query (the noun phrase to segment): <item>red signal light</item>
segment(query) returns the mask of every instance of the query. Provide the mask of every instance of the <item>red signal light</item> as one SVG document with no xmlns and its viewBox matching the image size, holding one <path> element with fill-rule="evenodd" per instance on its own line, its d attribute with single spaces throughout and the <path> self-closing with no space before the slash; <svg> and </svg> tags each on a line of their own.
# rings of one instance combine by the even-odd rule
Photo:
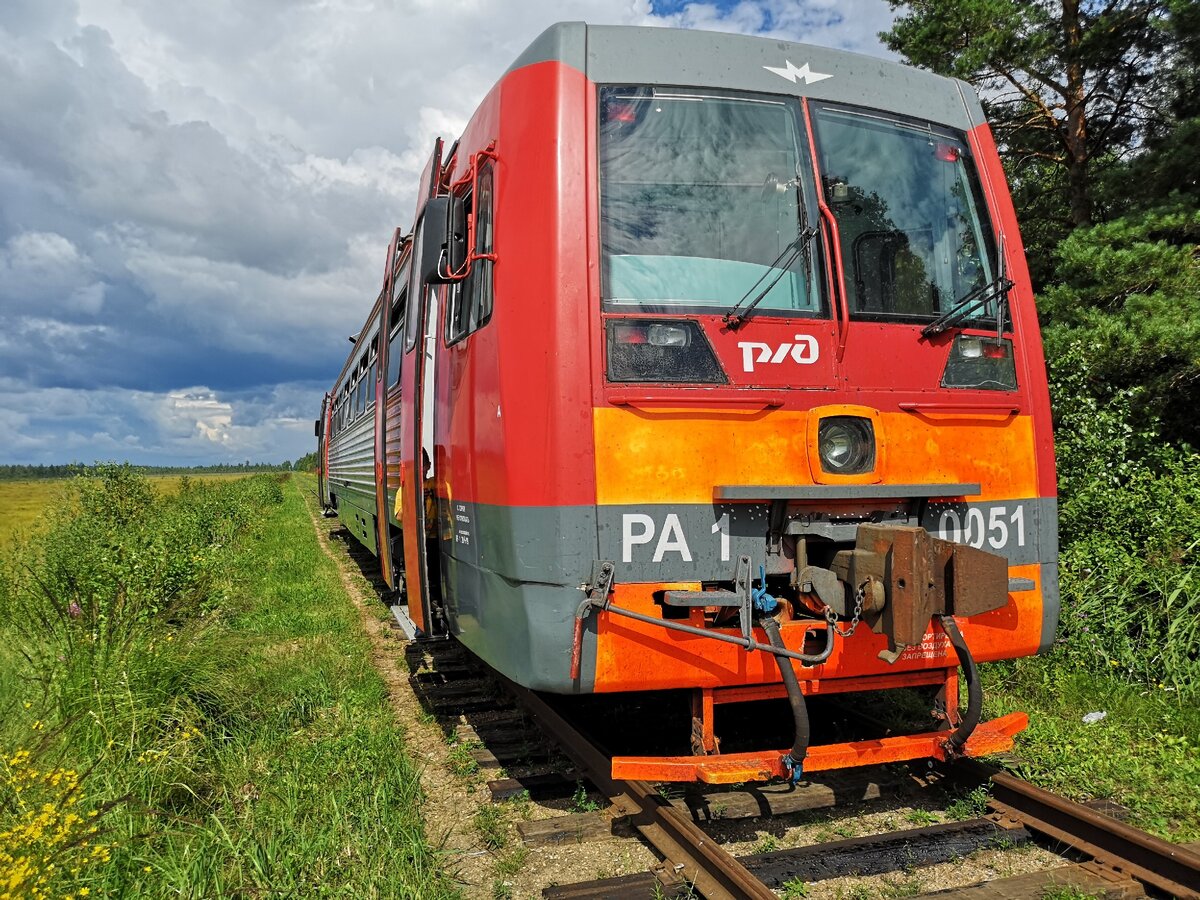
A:
<svg viewBox="0 0 1200 900">
<path fill-rule="evenodd" d="M 637 120 L 636 111 L 632 104 L 612 104 L 607 109 L 607 117 L 608 121 L 613 121 L 625 124 L 632 124 Z"/>
<path fill-rule="evenodd" d="M 935 148 L 935 158 L 940 161 L 953 163 L 958 161 L 961 154 L 959 148 L 952 145 L 944 144 L 937 144 Z"/>
<path fill-rule="evenodd" d="M 1009 348 L 1007 344 L 987 341 L 982 342 L 983 356 L 990 359 L 1004 359 L 1008 357 L 1009 353 Z"/>
<path fill-rule="evenodd" d="M 619 324 L 614 327 L 613 334 L 614 339 L 619 343 L 624 344 L 644 344 L 648 343 L 648 337 L 647 330 L 644 326 L 629 324 Z"/>
</svg>

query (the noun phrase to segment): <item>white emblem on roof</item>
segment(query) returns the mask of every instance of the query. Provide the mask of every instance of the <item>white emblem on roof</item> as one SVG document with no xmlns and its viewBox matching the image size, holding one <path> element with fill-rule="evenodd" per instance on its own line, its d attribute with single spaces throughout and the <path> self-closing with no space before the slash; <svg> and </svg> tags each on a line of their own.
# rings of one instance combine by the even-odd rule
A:
<svg viewBox="0 0 1200 900">
<path fill-rule="evenodd" d="M 807 62 L 802 66 L 797 68 L 789 61 L 785 59 L 786 67 L 763 66 L 763 68 L 796 84 L 798 77 L 807 85 L 833 77 L 831 74 L 827 74 L 812 72 Z"/>
</svg>

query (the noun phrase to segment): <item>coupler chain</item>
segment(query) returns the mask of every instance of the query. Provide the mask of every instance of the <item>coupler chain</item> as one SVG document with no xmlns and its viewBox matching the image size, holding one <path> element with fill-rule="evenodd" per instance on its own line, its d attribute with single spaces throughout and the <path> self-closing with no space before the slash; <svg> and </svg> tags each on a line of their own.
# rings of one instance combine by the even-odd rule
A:
<svg viewBox="0 0 1200 900">
<path fill-rule="evenodd" d="M 843 630 L 839 627 L 837 614 L 830 606 L 826 605 L 823 614 L 826 621 L 839 637 L 848 638 L 852 636 L 860 623 L 865 601 L 866 589 L 869 581 L 864 581 L 859 587 L 856 593 L 852 616 L 848 629 Z"/>
</svg>

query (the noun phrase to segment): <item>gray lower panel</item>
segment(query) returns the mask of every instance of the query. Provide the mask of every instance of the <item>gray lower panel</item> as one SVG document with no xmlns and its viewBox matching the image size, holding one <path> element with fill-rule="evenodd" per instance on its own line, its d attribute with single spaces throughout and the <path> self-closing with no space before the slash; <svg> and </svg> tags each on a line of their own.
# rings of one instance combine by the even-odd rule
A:
<svg viewBox="0 0 1200 900">
<path fill-rule="evenodd" d="M 439 530 L 444 554 L 471 566 L 496 573 L 512 581 L 578 586 L 590 574 L 593 561 L 597 558 L 596 508 L 589 506 L 548 507 L 500 506 L 454 501 L 446 508 L 439 509 Z"/>
<path fill-rule="evenodd" d="M 493 572 L 511 581 L 577 586 L 588 579 L 594 559 L 609 559 L 617 564 L 617 582 L 728 581 L 738 556 L 749 555 L 755 567 L 764 561 L 771 506 L 765 503 L 662 504 L 552 507 L 507 507 L 456 501 L 439 512 L 443 554 L 474 567 Z M 920 513 L 919 523 L 934 535 L 1004 555 L 1013 566 L 1057 562 L 1057 505 L 1053 498 L 973 502 L 927 502 Z M 786 528 L 792 534 L 830 535 L 828 521 L 809 523 L 795 516 Z M 852 538 L 854 525 L 845 525 L 846 536 Z"/>
<path fill-rule="evenodd" d="M 452 601 L 447 609 L 451 631 L 466 646 L 507 677 L 532 689 L 560 693 L 590 693 L 595 681 L 596 642 L 594 616 L 585 632 L 580 680 L 575 684 L 569 679 L 575 613 L 584 595 L 578 587 L 513 582 L 495 572 L 484 570 L 450 558 L 444 558 L 443 582 Z"/>
<path fill-rule="evenodd" d="M 337 493 L 337 515 L 342 524 L 356 536 L 357 540 L 378 556 L 377 538 L 375 528 L 375 519 L 374 498 L 356 491 L 343 490 Z"/>
<path fill-rule="evenodd" d="M 1042 634 L 1038 650 L 1038 654 L 1047 652 L 1053 644 L 1056 634 L 1060 613 L 1061 603 L 1058 579 L 1058 561 L 1043 563 L 1041 572 L 1042 578 L 1042 595 L 1043 611 Z"/>
</svg>

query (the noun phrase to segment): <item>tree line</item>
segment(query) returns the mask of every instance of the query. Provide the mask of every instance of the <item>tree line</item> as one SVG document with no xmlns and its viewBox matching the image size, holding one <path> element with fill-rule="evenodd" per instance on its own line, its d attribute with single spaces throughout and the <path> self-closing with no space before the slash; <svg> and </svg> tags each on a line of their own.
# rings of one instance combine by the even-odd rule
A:
<svg viewBox="0 0 1200 900">
<path fill-rule="evenodd" d="M 130 467 L 131 471 L 141 475 L 214 474 L 229 474 L 286 471 L 303 468 L 300 464 L 306 461 L 308 457 L 303 457 L 294 463 L 290 461 L 272 463 L 262 462 L 221 463 L 197 466 L 168 466 L 134 465 Z M 64 464 L 0 464 L 0 481 L 48 479 L 62 479 L 96 470 L 101 464 L 68 463 Z"/>
<path fill-rule="evenodd" d="M 1101 401 L 1118 399 L 1123 392 L 1136 391 L 1132 426 L 1176 445 L 1200 446 L 1200 419 L 1192 412 L 1200 402 L 1200 266 L 1196 265 L 1200 230 L 1200 4 L 1186 0 L 888 0 L 901 15 L 881 39 L 912 64 L 971 82 L 979 90 L 1007 171 L 1037 293 L 1047 348 L 1051 360 L 1073 353 L 1073 366 L 1087 369 L 1086 383 L 1075 385 Z"/>
</svg>

